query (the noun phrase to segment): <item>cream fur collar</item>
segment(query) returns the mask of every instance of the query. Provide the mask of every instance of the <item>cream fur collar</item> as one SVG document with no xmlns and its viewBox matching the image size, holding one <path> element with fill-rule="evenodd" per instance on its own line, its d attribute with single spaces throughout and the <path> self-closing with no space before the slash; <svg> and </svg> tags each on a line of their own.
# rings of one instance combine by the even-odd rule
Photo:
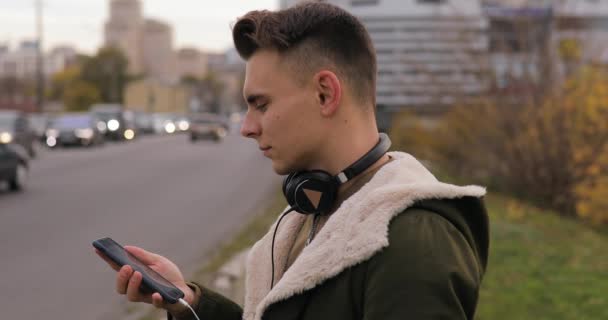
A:
<svg viewBox="0 0 608 320">
<path fill-rule="evenodd" d="M 457 198 L 467 196 L 480 197 L 485 194 L 485 189 L 478 186 L 457 186 L 440 182 L 419 162 L 409 154 L 398 152 L 388 153 L 394 160 L 383 166 L 366 185 L 345 201 L 341 206 L 329 219 L 311 244 L 305 248 L 285 274 L 281 274 L 286 261 L 287 255 L 298 231 L 305 219 L 304 215 L 293 213 L 288 214 L 280 224 L 275 241 L 275 277 L 281 279 L 270 292 L 271 272 L 271 246 L 273 225 L 268 233 L 256 243 L 250 252 L 247 261 L 246 290 L 244 320 L 259 320 L 268 306 L 314 287 L 344 270 L 370 258 L 377 252 L 388 245 L 388 227 L 391 219 L 418 200 L 437 198 Z"/>
</svg>

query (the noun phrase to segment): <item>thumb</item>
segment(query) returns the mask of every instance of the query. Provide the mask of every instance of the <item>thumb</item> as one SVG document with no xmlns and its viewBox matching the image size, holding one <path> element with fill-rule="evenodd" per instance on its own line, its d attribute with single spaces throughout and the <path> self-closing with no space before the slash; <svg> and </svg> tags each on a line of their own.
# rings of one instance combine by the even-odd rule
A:
<svg viewBox="0 0 608 320">
<path fill-rule="evenodd" d="M 124 246 L 125 250 L 132 254 L 133 255 L 146 265 L 150 265 L 158 263 L 161 258 L 162 257 L 158 255 L 147 251 L 141 248 L 134 246 Z"/>
</svg>

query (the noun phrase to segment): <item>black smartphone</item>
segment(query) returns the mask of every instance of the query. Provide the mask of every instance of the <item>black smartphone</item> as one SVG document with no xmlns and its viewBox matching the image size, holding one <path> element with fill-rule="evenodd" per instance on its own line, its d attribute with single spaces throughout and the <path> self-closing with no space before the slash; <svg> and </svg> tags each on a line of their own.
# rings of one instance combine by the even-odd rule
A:
<svg viewBox="0 0 608 320">
<path fill-rule="evenodd" d="M 139 271 L 142 275 L 142 287 L 139 288 L 143 292 L 158 292 L 163 298 L 165 302 L 172 304 L 176 303 L 179 299 L 184 297 L 184 293 L 170 282 L 153 270 L 127 251 L 119 244 L 109 237 L 96 240 L 92 243 L 94 247 L 107 257 L 113 261 L 119 266 L 130 265 L 135 271 Z"/>
</svg>

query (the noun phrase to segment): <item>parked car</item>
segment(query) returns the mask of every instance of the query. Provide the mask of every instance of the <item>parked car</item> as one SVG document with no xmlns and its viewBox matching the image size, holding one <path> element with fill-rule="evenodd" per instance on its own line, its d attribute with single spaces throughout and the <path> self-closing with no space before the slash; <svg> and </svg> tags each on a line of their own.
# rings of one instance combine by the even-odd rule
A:
<svg viewBox="0 0 608 320">
<path fill-rule="evenodd" d="M 25 149 L 30 157 L 34 157 L 36 153 L 35 146 L 36 135 L 35 134 L 30 127 L 28 118 L 25 113 L 18 111 L 0 111 L 0 144 L 7 144 L 12 143 L 20 145 Z"/>
<path fill-rule="evenodd" d="M 133 122 L 136 129 L 138 133 L 143 134 L 150 134 L 154 133 L 154 129 L 153 116 L 149 113 L 141 111 L 125 111 L 125 118 L 128 120 Z"/>
<path fill-rule="evenodd" d="M 230 126 L 228 120 L 226 118 L 216 114 L 208 113 L 198 113 L 190 115 L 190 123 L 189 127 L 190 139 L 193 143 L 200 139 L 210 139 L 218 142 L 228 134 Z"/>
<path fill-rule="evenodd" d="M 21 145 L 15 144 L 0 144 L 0 181 L 4 181 L 8 182 L 8 186 L 11 191 L 19 191 L 25 188 L 29 173 L 29 158 L 25 149 Z"/>
<path fill-rule="evenodd" d="M 125 115 L 122 105 L 116 104 L 96 104 L 91 107 L 90 111 L 94 118 L 98 120 L 97 126 L 100 131 L 104 133 L 106 139 L 117 140 L 130 140 L 134 139 L 137 133 L 137 130 L 132 119 L 128 119 Z"/>
<path fill-rule="evenodd" d="M 104 135 L 97 126 L 97 121 L 91 114 L 65 114 L 55 118 L 50 124 L 46 132 L 46 142 L 47 146 L 51 147 L 75 145 L 80 146 L 88 146 L 86 147 L 102 144 L 105 140 Z"/>
</svg>

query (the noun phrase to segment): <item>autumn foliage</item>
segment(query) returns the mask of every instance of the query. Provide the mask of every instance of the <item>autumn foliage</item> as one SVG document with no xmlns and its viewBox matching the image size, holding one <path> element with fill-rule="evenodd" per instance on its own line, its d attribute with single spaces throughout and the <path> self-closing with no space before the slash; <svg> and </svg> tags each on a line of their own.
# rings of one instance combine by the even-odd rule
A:
<svg viewBox="0 0 608 320">
<path fill-rule="evenodd" d="M 398 146 L 426 160 L 452 175 L 463 178 L 470 182 L 482 183 L 494 189 L 532 201 L 543 207 L 553 209 L 563 215 L 578 216 L 597 224 L 608 223 L 608 74 L 605 70 L 587 67 L 565 81 L 563 85 L 539 99 L 516 105 L 502 104 L 495 99 L 487 99 L 475 105 L 464 105 L 455 107 L 437 122 L 436 127 L 422 125 L 410 115 L 404 114 L 396 118 L 393 134 Z"/>
</svg>

